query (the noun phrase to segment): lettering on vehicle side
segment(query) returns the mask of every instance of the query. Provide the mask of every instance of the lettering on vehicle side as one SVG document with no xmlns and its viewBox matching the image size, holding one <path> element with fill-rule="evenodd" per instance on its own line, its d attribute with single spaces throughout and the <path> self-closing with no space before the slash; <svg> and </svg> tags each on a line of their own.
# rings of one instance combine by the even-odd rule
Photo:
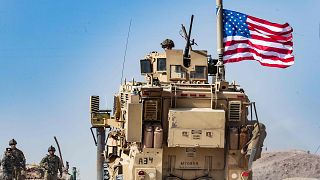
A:
<svg viewBox="0 0 320 180">
<path fill-rule="evenodd" d="M 195 161 L 181 161 L 180 163 L 180 167 L 183 168 L 195 168 L 199 167 L 199 162 Z"/>
<path fill-rule="evenodd" d="M 139 165 L 143 165 L 152 164 L 154 160 L 153 157 L 142 157 L 138 159 L 138 163 Z"/>
</svg>

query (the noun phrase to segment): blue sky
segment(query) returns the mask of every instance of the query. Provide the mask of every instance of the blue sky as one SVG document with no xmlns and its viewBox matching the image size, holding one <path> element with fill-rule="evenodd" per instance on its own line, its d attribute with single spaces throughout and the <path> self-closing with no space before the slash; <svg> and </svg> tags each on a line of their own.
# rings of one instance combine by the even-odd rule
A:
<svg viewBox="0 0 320 180">
<path fill-rule="evenodd" d="M 166 38 L 174 39 L 177 48 L 184 48 L 184 40 L 179 36 L 180 23 L 188 24 L 191 14 L 195 14 L 193 36 L 198 44 L 197 49 L 207 49 L 215 58 L 216 52 L 215 0 L 184 0 L 138 1 L 101 0 L 93 1 L 1 0 L 0 8 L 0 151 L 5 149 L 9 140 L 14 137 L 18 142 L 18 146 L 25 152 L 28 163 L 39 162 L 46 153 L 48 146 L 54 144 L 53 136 L 57 136 L 61 143 L 64 159 L 70 161 L 70 166 L 77 166 L 80 170 L 81 179 L 89 180 L 95 177 L 95 147 L 89 129 L 89 95 L 99 95 L 103 98 L 104 108 L 112 108 L 112 96 L 118 89 L 121 76 L 121 68 L 129 22 L 132 17 L 132 24 L 124 76 L 128 79 L 141 79 L 139 72 L 139 59 L 149 52 L 155 50 L 161 51 L 160 42 Z M 228 81 L 234 80 L 245 89 L 251 100 L 256 101 L 260 120 L 266 124 L 268 133 L 266 144 L 269 150 L 296 149 L 315 151 L 319 144 L 320 124 L 318 117 L 320 102 L 317 98 L 320 86 L 319 74 L 320 42 L 319 32 L 320 14 L 318 10 L 320 4 L 319 0 L 289 1 L 270 0 L 266 1 L 247 0 L 237 1 L 226 0 L 224 4 L 226 8 L 280 23 L 289 22 L 294 30 L 294 51 L 296 64 L 288 69 L 278 69 L 262 67 L 257 62 L 243 62 L 226 65 Z"/>
</svg>

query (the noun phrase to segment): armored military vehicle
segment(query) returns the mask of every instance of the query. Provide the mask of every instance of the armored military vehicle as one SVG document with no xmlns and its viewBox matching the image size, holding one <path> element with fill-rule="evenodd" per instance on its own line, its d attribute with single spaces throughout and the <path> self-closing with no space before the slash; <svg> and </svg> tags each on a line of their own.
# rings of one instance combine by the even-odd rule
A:
<svg viewBox="0 0 320 180">
<path fill-rule="evenodd" d="M 141 73 L 145 78 L 145 82 L 138 82 L 134 81 L 121 83 L 119 91 L 114 97 L 114 107 L 113 112 L 99 109 L 99 96 L 91 96 L 91 120 L 92 128 L 96 128 L 97 160 L 98 180 L 110 178 L 111 179 L 138 180 L 180 180 L 184 179 L 203 180 L 233 180 L 252 179 L 251 165 L 254 160 L 260 157 L 261 151 L 266 134 L 264 125 L 259 123 L 255 103 L 250 101 L 244 90 L 234 82 L 230 83 L 224 79 L 224 68 L 221 51 L 217 60 L 213 59 L 208 55 L 206 50 L 196 50 L 192 49 L 191 33 L 193 17 L 192 17 L 188 34 L 183 25 L 183 31 L 187 40 L 186 47 L 182 49 L 174 49 L 174 41 L 167 39 L 162 43 L 163 52 L 153 51 L 140 60 Z M 105 128 L 109 128 L 108 136 L 104 138 Z M 218 43 L 218 52 L 223 48 L 222 43 Z M 213 79 L 209 83 L 210 75 Z M 218 30 L 218 37 L 221 37 Z"/>
</svg>

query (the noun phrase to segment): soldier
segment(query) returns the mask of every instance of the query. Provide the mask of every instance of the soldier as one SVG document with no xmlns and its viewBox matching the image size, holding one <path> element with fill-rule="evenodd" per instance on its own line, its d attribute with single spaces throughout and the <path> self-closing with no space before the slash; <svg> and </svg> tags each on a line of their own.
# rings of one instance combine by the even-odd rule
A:
<svg viewBox="0 0 320 180">
<path fill-rule="evenodd" d="M 165 39 L 161 44 L 162 48 L 168 50 L 170 50 L 175 47 L 174 42 L 170 39 Z"/>
<path fill-rule="evenodd" d="M 49 155 L 48 155 L 41 160 L 40 165 L 42 167 L 45 169 L 45 180 L 58 180 L 57 173 L 58 175 L 58 169 L 60 173 L 60 177 L 62 177 L 62 163 L 59 157 L 54 154 L 55 152 L 55 148 L 52 146 L 51 145 L 48 149 Z"/>
<path fill-rule="evenodd" d="M 13 156 L 12 153 L 12 149 L 10 148 L 6 148 L 5 154 L 1 162 L 3 173 L 3 175 L 2 180 L 13 180 L 13 176 L 14 166 L 15 161 Z"/>
<path fill-rule="evenodd" d="M 9 141 L 9 145 L 11 146 L 12 152 L 13 157 L 15 161 L 14 167 L 14 171 L 13 175 L 16 180 L 24 180 L 24 172 L 26 168 L 26 160 L 24 155 L 22 151 L 17 148 L 16 147 L 17 143 L 15 139 L 13 139 Z"/>
</svg>

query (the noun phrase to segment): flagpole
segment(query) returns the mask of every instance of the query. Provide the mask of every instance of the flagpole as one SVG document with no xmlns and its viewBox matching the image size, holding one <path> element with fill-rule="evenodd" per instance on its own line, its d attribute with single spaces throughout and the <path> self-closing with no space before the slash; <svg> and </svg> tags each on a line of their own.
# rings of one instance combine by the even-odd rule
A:
<svg viewBox="0 0 320 180">
<path fill-rule="evenodd" d="M 224 80 L 225 78 L 225 73 L 223 59 L 224 48 L 223 43 L 223 5 L 222 0 L 216 0 L 217 12 L 217 49 L 218 57 L 217 70 L 216 81 Z"/>
</svg>

